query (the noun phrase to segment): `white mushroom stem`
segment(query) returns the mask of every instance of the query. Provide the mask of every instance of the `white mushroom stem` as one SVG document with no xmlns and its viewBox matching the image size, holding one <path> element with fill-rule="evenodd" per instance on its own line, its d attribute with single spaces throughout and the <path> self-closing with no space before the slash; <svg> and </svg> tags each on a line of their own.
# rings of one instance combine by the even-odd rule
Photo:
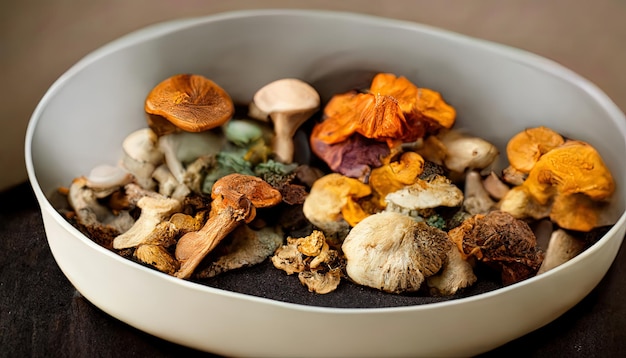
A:
<svg viewBox="0 0 626 358">
<path fill-rule="evenodd" d="M 492 171 L 492 172 L 483 179 L 483 185 L 485 189 L 489 194 L 492 197 L 498 200 L 502 199 L 510 189 L 510 187 L 500 179 L 496 173 Z"/>
<path fill-rule="evenodd" d="M 151 197 L 147 196 L 142 198 L 138 201 L 137 205 L 141 210 L 141 214 L 133 226 L 129 230 L 118 236 L 113 241 L 113 248 L 120 249 L 135 247 L 144 242 L 157 227 L 157 225 L 168 218 L 173 214 L 181 210 L 181 203 L 177 200 L 164 197 Z"/>
<path fill-rule="evenodd" d="M 584 242 L 572 236 L 562 229 L 557 229 L 552 234 L 542 264 L 537 273 L 537 275 L 544 273 L 568 261 L 581 253 L 584 249 Z"/>
<path fill-rule="evenodd" d="M 162 164 L 154 170 L 152 177 L 159 183 L 159 194 L 175 199 L 182 202 L 182 200 L 192 191 L 184 184 L 179 182 L 171 173 L 166 165 Z"/>
<path fill-rule="evenodd" d="M 456 245 L 452 245 L 449 251 L 448 250 L 447 260 L 440 272 L 427 278 L 427 284 L 433 293 L 440 295 L 452 295 L 461 289 L 471 286 L 478 280 L 474 272 L 472 266 L 469 262 L 463 259 Z"/>
<path fill-rule="evenodd" d="M 122 145 L 123 151 L 122 162 L 122 166 L 130 172 L 135 178 L 138 184 L 146 189 L 151 189 L 155 187 L 155 184 L 151 177 L 154 170 L 163 160 L 163 155 L 157 147 L 157 136 L 150 128 L 145 128 L 136 131 L 128 135 L 124 140 Z"/>
<path fill-rule="evenodd" d="M 489 194 L 484 188 L 481 176 L 477 171 L 472 170 L 466 174 L 465 183 L 465 188 L 464 192 L 465 196 L 463 203 L 463 207 L 470 215 L 482 214 L 486 214 L 496 207 L 496 202 L 492 200 Z"/>
<path fill-rule="evenodd" d="M 184 183 L 185 175 L 185 163 L 189 163 L 202 156 L 217 154 L 222 149 L 225 139 L 211 131 L 206 131 L 197 133 L 193 132 L 182 132 L 182 131 L 161 136 L 158 140 L 158 148 L 163 153 L 165 161 L 170 171 L 179 183 Z"/>
<path fill-rule="evenodd" d="M 125 169 L 118 166 L 114 166 L 106 164 L 96 166 L 92 169 L 87 177 L 87 185 L 94 190 L 102 192 L 102 196 L 106 196 L 112 192 L 129 183 L 133 180 L 133 176 Z"/>
<path fill-rule="evenodd" d="M 198 231 L 186 233 L 178 242 L 175 253 L 176 259 L 180 261 L 181 265 L 180 269 L 176 272 L 175 276 L 181 278 L 189 278 L 196 268 L 204 258 L 210 252 L 232 231 L 246 218 L 245 212 L 251 209 L 238 208 L 227 206 L 218 211 L 216 215 L 212 215 L 207 221 L 205 225 Z"/>
</svg>

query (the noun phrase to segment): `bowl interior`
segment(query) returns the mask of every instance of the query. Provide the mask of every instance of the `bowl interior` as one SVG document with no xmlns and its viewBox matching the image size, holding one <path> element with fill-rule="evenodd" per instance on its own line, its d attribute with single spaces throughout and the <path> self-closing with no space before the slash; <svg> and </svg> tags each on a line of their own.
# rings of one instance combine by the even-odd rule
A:
<svg viewBox="0 0 626 358">
<path fill-rule="evenodd" d="M 160 80 L 177 73 L 198 73 L 211 78 L 227 90 L 237 103 L 247 103 L 258 88 L 273 80 L 284 77 L 297 77 L 312 83 L 325 99 L 336 93 L 367 83 L 375 72 L 390 72 L 407 77 L 419 86 L 438 90 L 458 111 L 457 126 L 493 142 L 501 149 L 513 134 L 527 127 L 545 125 L 565 135 L 590 142 L 597 148 L 617 178 L 626 177 L 626 166 L 621 165 L 621 156 L 626 150 L 623 117 L 610 101 L 585 80 L 551 62 L 523 52 L 424 27 L 417 32 L 402 25 L 392 26 L 363 18 L 327 14 L 323 16 L 300 12 L 286 17 L 279 12 L 256 16 L 223 16 L 209 22 L 199 19 L 180 26 L 176 23 L 125 37 L 110 45 L 115 51 L 104 48 L 85 58 L 56 83 L 43 100 L 34 118 L 35 126 L 32 135 L 32 159 L 36 180 L 46 194 L 100 163 L 115 163 L 120 157 L 122 139 L 131 131 L 146 126 L 143 104 L 146 94 Z M 616 212 L 624 211 L 624 194 L 622 186 L 618 185 Z"/>
<path fill-rule="evenodd" d="M 33 114 L 27 136 L 26 161 L 32 185 L 49 197 L 58 187 L 66 186 L 77 176 L 88 173 L 93 166 L 104 163 L 115 164 L 120 159 L 122 140 L 132 131 L 147 126 L 142 104 L 148 91 L 164 78 L 179 73 L 196 73 L 209 77 L 226 89 L 237 103 L 248 103 L 258 88 L 278 78 L 296 77 L 314 84 L 325 101 L 336 93 L 367 84 L 375 72 L 389 72 L 405 76 L 418 85 L 439 91 L 458 111 L 457 126 L 494 143 L 503 151 L 508 138 L 525 128 L 542 125 L 550 127 L 564 135 L 589 142 L 598 149 L 618 182 L 612 206 L 616 218 L 624 212 L 626 193 L 619 178 L 626 177 L 622 157 L 626 150 L 626 119 L 614 104 L 590 82 L 552 62 L 525 52 L 420 25 L 359 15 L 323 12 L 278 10 L 231 13 L 158 25 L 126 36 L 92 53 L 73 67 L 51 87 Z M 471 309 L 460 308 L 453 304 L 436 306 L 443 314 L 425 309 L 371 310 L 372 322 L 386 322 L 391 332 L 397 326 L 395 350 L 375 350 L 385 345 L 363 346 L 363 354 L 430 354 L 480 352 L 543 325 L 574 304 L 590 288 L 586 286 L 577 290 L 576 296 L 550 294 L 555 299 L 540 310 L 541 318 L 522 316 L 508 305 L 513 298 L 524 304 L 543 300 L 529 290 L 504 290 L 502 295 L 486 295 L 489 299 L 466 299 Z M 93 293 L 92 297 L 117 317 L 154 334 L 202 349 L 213 349 L 222 344 L 225 353 L 283 355 L 301 351 L 294 336 L 291 348 L 278 353 L 271 347 L 260 350 L 205 336 L 200 329 L 186 330 L 187 320 L 177 332 L 158 332 L 152 315 L 139 312 L 146 302 L 138 303 L 134 309 L 119 306 L 105 294 Z M 420 318 L 439 323 L 442 333 L 454 330 L 459 320 L 478 329 L 472 334 L 465 330 L 456 347 L 440 346 L 435 339 L 422 342 L 414 349 L 414 337 L 398 324 L 400 319 L 412 331 L 417 313 Z M 147 270 L 132 270 L 125 273 L 142 277 L 143 282 L 161 280 L 164 286 L 146 284 L 143 289 L 154 289 L 155 293 L 167 286 L 173 298 L 188 302 L 177 313 L 208 299 L 207 291 L 156 276 Z M 315 311 L 296 310 L 293 314 L 311 313 L 306 319 L 325 327 L 329 315 L 347 330 L 358 327 L 377 337 L 379 331 L 366 331 L 368 316 L 356 316 L 344 311 L 321 310 Z M 94 292 L 107 291 L 103 280 L 94 287 L 91 275 L 112 280 L 111 286 L 121 290 L 119 281 L 94 268 L 68 266 L 66 274 L 74 274 L 73 281 Z M 493 333 L 492 317 L 479 326 L 473 312 L 489 312 L 493 304 L 516 319 L 520 327 L 502 326 Z M 544 295 L 577 279 L 569 273 L 583 274 L 587 269 L 575 267 L 566 275 L 564 271 L 534 281 Z M 253 301 L 213 295 L 212 300 L 225 299 L 239 310 L 244 306 L 256 315 L 263 315 Z M 78 245 L 63 237 L 68 247 L 57 246 L 58 256 L 70 261 Z M 193 325 L 212 324 L 214 318 L 195 320 L 196 312 L 187 312 Z M 117 267 L 119 261 L 90 252 L 91 257 Z M 271 322 L 288 322 L 291 315 L 274 315 Z M 228 318 L 238 331 L 250 323 Z M 206 326 L 206 332 L 229 334 L 221 327 Z M 596 261 L 615 254 L 595 254 L 585 258 Z M 362 336 L 355 333 L 344 338 L 363 343 Z M 272 310 L 280 311 L 292 306 L 267 305 Z M 162 318 L 169 323 L 179 318 L 173 316 Z M 418 329 L 437 335 L 437 329 Z M 341 351 L 328 349 L 328 356 Z M 206 315 L 226 314 L 220 310 Z M 57 214 L 54 219 L 61 223 L 62 217 Z M 595 280 L 600 280 L 596 274 L 588 274 Z M 58 235 L 77 236 L 56 231 Z M 136 288 L 123 287 L 129 292 Z"/>
</svg>

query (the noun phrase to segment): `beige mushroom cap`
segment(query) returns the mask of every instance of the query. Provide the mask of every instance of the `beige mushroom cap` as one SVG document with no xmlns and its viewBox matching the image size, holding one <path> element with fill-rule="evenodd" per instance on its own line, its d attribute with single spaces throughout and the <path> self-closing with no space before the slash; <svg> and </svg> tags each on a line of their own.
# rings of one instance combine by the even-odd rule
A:
<svg viewBox="0 0 626 358">
<path fill-rule="evenodd" d="M 277 80 L 266 85 L 257 91 L 254 96 L 251 106 L 255 112 L 267 113 L 272 120 L 274 125 L 275 137 L 273 145 L 273 149 L 278 159 L 289 164 L 293 159 L 293 138 L 298 128 L 318 110 L 320 105 L 320 97 L 317 91 L 309 84 L 299 79 L 293 78 L 286 78 Z"/>
<path fill-rule="evenodd" d="M 367 217 L 353 228 L 344 241 L 342 248 L 346 258 L 346 272 L 353 281 L 359 284 L 392 293 L 413 292 L 419 289 L 426 278 L 435 274 L 440 270 L 446 261 L 448 252 L 452 244 L 445 232 L 427 225 L 422 222 L 417 222 L 408 216 L 393 212 L 382 212 Z"/>
</svg>

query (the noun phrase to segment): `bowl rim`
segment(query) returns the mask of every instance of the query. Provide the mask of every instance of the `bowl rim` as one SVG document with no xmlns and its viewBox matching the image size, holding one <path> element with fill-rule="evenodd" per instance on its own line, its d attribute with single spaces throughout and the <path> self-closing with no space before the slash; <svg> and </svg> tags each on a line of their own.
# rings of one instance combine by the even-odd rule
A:
<svg viewBox="0 0 626 358">
<path fill-rule="evenodd" d="M 595 243 L 579 255 L 565 263 L 545 273 L 514 284 L 491 291 L 467 297 L 431 303 L 403 306 L 350 308 L 317 306 L 288 302 L 231 291 L 176 278 L 161 272 L 139 265 L 108 250 L 94 242 L 65 220 L 53 206 L 41 187 L 37 178 L 32 156 L 33 138 L 39 121 L 45 108 L 56 93 L 77 73 L 99 59 L 120 50 L 139 43 L 210 22 L 226 21 L 236 19 L 281 16 L 295 16 L 317 18 L 331 18 L 405 29 L 428 34 L 456 42 L 469 43 L 493 54 L 542 71 L 546 74 L 560 78 L 579 88 L 599 104 L 618 128 L 626 143 L 626 116 L 605 93 L 589 80 L 556 62 L 528 51 L 425 24 L 374 15 L 344 11 L 301 9 L 279 9 L 242 10 L 222 12 L 208 15 L 170 20 L 150 25 L 131 32 L 109 42 L 89 53 L 73 65 L 54 81 L 37 104 L 30 118 L 26 133 L 24 152 L 28 178 L 42 211 L 46 210 L 57 223 L 88 247 L 121 263 L 134 270 L 142 270 L 151 275 L 159 275 L 170 284 L 179 285 L 186 289 L 269 305 L 306 311 L 316 312 L 350 314 L 377 313 L 429 310 L 468 303 L 506 294 L 532 284 L 537 281 L 556 275 L 592 255 L 615 236 L 620 227 L 626 226 L 626 211 L 622 212 L 613 227 Z"/>
</svg>

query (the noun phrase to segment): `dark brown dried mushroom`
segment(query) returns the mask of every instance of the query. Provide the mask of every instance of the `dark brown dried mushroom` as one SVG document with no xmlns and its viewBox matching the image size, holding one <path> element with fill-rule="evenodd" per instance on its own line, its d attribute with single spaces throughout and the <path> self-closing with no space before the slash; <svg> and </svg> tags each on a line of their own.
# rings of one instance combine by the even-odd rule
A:
<svg viewBox="0 0 626 358">
<path fill-rule="evenodd" d="M 476 215 L 466 220 L 459 226 L 449 231 L 450 239 L 456 244 L 464 259 L 473 258 L 499 271 L 504 285 L 509 285 L 523 280 L 535 275 L 541 264 L 544 256 L 542 250 L 538 247 L 535 235 L 526 222 L 516 219 L 510 214 L 500 211 L 493 211 L 485 215 Z"/>
</svg>

